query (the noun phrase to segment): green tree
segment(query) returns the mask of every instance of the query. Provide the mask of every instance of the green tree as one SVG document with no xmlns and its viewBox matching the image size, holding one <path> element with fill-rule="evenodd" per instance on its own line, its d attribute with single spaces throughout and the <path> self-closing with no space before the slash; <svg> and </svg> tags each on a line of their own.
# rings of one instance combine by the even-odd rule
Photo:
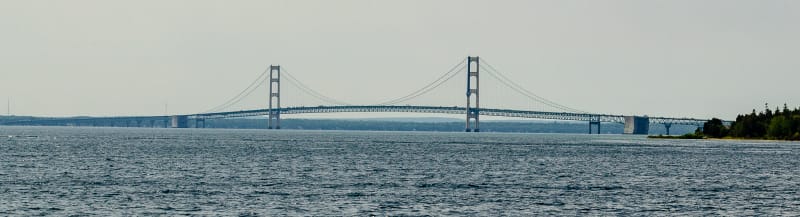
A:
<svg viewBox="0 0 800 217">
<path fill-rule="evenodd" d="M 703 130 L 703 134 L 709 137 L 715 138 L 719 138 L 724 137 L 726 136 L 728 132 L 727 128 L 723 125 L 722 120 L 715 118 L 714 118 L 704 123 Z"/>
<path fill-rule="evenodd" d="M 791 128 L 791 132 L 793 132 L 792 138 L 789 139 L 794 140 L 800 140 L 800 114 L 796 114 L 798 115 L 793 115 L 790 122 Z M 800 109 L 796 110 L 796 111 L 800 112 Z"/>
<path fill-rule="evenodd" d="M 791 121 L 786 119 L 784 116 L 776 116 L 772 118 L 767 129 L 767 137 L 773 139 L 789 139 L 792 135 L 792 130 Z"/>
</svg>

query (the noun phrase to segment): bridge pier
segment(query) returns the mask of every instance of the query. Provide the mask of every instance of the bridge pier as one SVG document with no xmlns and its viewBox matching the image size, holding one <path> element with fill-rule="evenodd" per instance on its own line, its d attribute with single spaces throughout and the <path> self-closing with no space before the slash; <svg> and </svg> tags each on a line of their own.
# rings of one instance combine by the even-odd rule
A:
<svg viewBox="0 0 800 217">
<path fill-rule="evenodd" d="M 195 128 L 205 128 L 205 119 L 199 118 L 197 119 L 195 119 Z"/>
<path fill-rule="evenodd" d="M 666 135 L 670 135 L 670 128 L 672 124 L 673 123 L 664 123 L 664 126 L 666 130 Z"/>
<path fill-rule="evenodd" d="M 597 125 L 597 134 L 601 134 L 601 122 L 599 121 L 590 121 L 589 124 L 589 134 L 594 134 L 592 132 L 593 125 Z"/>
<path fill-rule="evenodd" d="M 597 125 L 597 133 L 600 134 L 601 134 L 601 120 L 599 116 L 591 116 L 589 122 L 589 134 L 592 134 L 592 127 L 593 125 Z"/>
</svg>

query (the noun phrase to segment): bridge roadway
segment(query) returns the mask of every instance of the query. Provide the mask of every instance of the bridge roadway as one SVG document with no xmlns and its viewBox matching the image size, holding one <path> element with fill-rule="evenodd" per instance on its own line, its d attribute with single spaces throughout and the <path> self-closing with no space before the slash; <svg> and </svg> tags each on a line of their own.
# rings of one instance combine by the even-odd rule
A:
<svg viewBox="0 0 800 217">
<path fill-rule="evenodd" d="M 203 113 L 169 116 L 132 116 L 53 118 L 1 123 L 3 125 L 62 125 L 81 126 L 116 126 L 135 127 L 147 126 L 182 127 L 175 123 L 179 119 L 187 120 L 191 118 L 204 124 L 205 120 L 214 119 L 237 118 L 259 116 L 267 116 L 269 113 L 268 109 L 258 109 L 254 110 L 248 110 L 225 112 Z M 466 114 L 466 108 L 455 106 L 450 107 L 434 106 L 415 106 L 411 105 L 401 106 L 326 106 L 304 107 L 288 107 L 280 109 L 280 115 L 323 113 L 351 113 L 384 112 L 422 113 L 449 114 Z M 620 123 L 625 124 L 625 116 L 621 115 L 579 113 L 532 111 L 504 109 L 480 108 L 480 115 L 485 116 L 508 117 L 554 120 Z M 685 118 L 649 117 L 649 125 L 661 124 L 668 125 L 684 125 L 701 126 L 707 121 L 702 119 Z"/>
<path fill-rule="evenodd" d="M 305 107 L 287 107 L 280 110 L 281 115 L 291 114 L 332 113 L 356 113 L 379 112 L 429 113 L 446 114 L 466 114 L 466 108 L 455 106 L 450 107 L 430 106 L 418 106 L 409 105 L 405 106 L 327 106 Z M 624 124 L 625 120 L 623 115 L 598 114 L 555 112 L 532 111 L 504 109 L 480 108 L 480 115 L 485 116 L 510 117 L 555 120 L 584 121 L 595 121 L 615 123 L 620 123 Z M 236 118 L 268 115 L 268 109 L 258 109 L 256 110 L 250 110 L 210 113 L 204 113 L 188 115 L 189 118 L 196 119 L 207 119 Z M 685 125 L 701 126 L 708 120 L 689 118 L 649 117 L 650 124 L 662 124 Z"/>
</svg>

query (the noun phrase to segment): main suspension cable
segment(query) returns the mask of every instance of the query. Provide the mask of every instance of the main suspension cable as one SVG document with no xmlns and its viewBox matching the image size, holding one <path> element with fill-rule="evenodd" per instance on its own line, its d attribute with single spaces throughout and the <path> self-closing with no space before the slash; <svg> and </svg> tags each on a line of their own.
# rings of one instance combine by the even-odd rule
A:
<svg viewBox="0 0 800 217">
<path fill-rule="evenodd" d="M 490 64 L 484 60 L 486 58 L 481 58 L 481 62 L 489 68 L 480 67 L 489 72 L 489 75 L 494 77 L 502 83 L 508 87 L 525 96 L 532 100 L 540 102 L 553 108 L 559 109 L 564 111 L 578 113 L 589 113 L 584 111 L 565 106 L 552 101 L 538 95 L 526 89 L 517 83 L 510 79 L 504 75 Z"/>
<path fill-rule="evenodd" d="M 285 76 L 289 79 L 286 80 L 294 84 L 302 91 L 312 96 L 313 97 L 326 102 L 329 103 L 336 105 L 352 105 L 352 104 L 332 98 L 318 92 L 309 87 L 293 76 L 286 70 L 286 67 L 283 67 L 282 70 Z"/>
<path fill-rule="evenodd" d="M 269 66 L 254 80 L 244 89 L 235 96 L 231 98 L 224 103 L 206 111 L 205 113 L 216 112 L 227 108 L 237 103 L 242 100 L 242 98 L 249 96 L 257 87 L 264 83 L 263 79 L 269 70 Z"/>
<path fill-rule="evenodd" d="M 438 87 L 458 74 L 457 72 L 461 71 L 466 66 L 464 61 L 459 61 L 459 63 L 454 66 L 448 71 L 442 75 L 432 82 L 413 92 L 407 95 L 391 100 L 376 104 L 377 105 L 390 105 L 410 100 L 429 92 L 434 89 Z"/>
</svg>

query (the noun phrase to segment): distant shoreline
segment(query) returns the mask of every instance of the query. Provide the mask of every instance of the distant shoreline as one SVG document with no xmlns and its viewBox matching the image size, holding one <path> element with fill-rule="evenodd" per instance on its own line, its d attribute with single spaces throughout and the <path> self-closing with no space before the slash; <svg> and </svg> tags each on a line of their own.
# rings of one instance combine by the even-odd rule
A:
<svg viewBox="0 0 800 217">
<path fill-rule="evenodd" d="M 730 137 L 726 138 L 710 138 L 702 136 L 691 134 L 687 134 L 685 135 L 676 136 L 666 135 L 650 135 L 646 137 L 649 139 L 679 139 L 684 140 L 688 139 L 705 140 L 711 140 L 734 141 L 761 141 L 770 142 L 768 141 L 777 142 L 798 142 L 794 140 L 769 139 L 763 138 L 734 138 Z"/>
</svg>

